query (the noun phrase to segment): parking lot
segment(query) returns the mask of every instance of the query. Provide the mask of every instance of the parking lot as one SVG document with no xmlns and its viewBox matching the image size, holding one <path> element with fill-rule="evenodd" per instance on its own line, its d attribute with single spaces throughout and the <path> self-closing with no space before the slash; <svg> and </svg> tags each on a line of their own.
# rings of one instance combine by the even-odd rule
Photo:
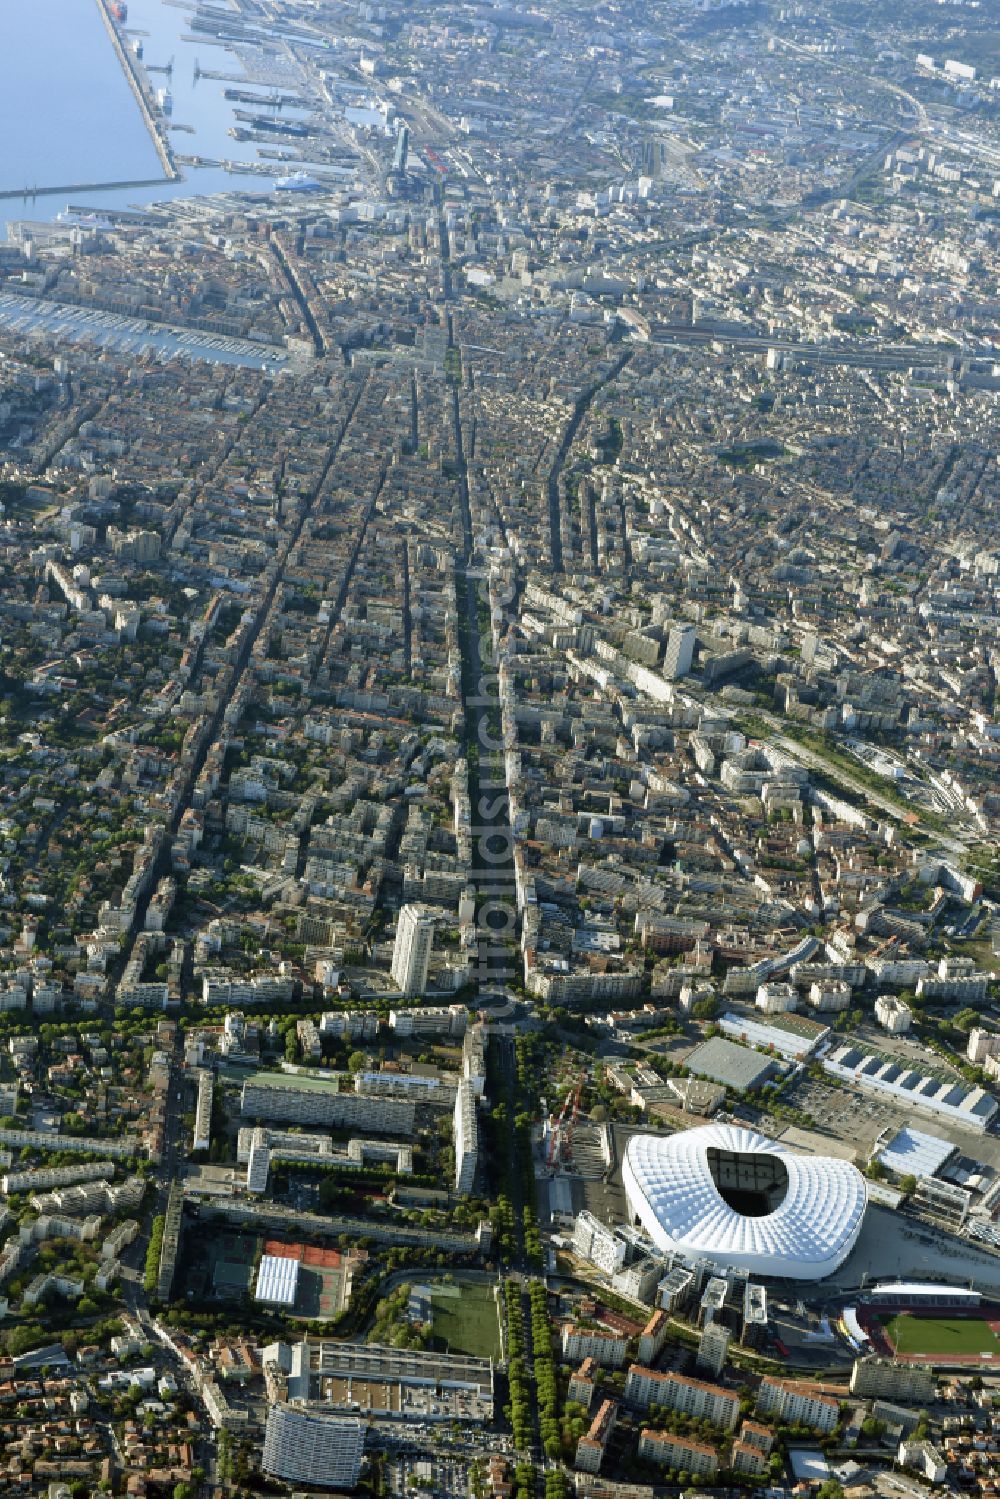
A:
<svg viewBox="0 0 1000 1499">
<path fill-rule="evenodd" d="M 815 1133 L 832 1136 L 849 1144 L 853 1152 L 867 1156 L 879 1135 L 886 1129 L 899 1129 L 906 1121 L 906 1114 L 876 1097 L 848 1087 L 833 1087 L 804 1074 L 783 1096 L 783 1100 L 811 1116 Z"/>
<path fill-rule="evenodd" d="M 392 1459 L 386 1464 L 389 1492 L 399 1496 L 421 1493 L 445 1499 L 467 1499 L 469 1492 L 468 1465 L 464 1461 L 447 1457 L 426 1457 L 400 1456 Z"/>
<path fill-rule="evenodd" d="M 783 1095 L 783 1100 L 809 1114 L 815 1123 L 808 1133 L 781 1120 L 761 1120 L 766 1132 L 817 1153 L 827 1152 L 849 1158 L 854 1155 L 866 1161 L 880 1133 L 887 1130 L 891 1134 L 907 1126 L 954 1144 L 964 1156 L 987 1167 L 992 1173 L 1000 1172 L 1000 1133 L 995 1128 L 981 1134 L 947 1118 L 928 1112 L 906 1109 L 867 1091 L 845 1085 L 836 1087 L 803 1074 L 799 1081 Z"/>
</svg>

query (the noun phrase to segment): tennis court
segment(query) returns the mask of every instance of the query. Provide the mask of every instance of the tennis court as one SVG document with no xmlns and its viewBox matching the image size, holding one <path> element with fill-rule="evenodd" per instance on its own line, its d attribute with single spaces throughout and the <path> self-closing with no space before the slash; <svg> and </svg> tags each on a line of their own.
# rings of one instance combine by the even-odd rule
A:
<svg viewBox="0 0 1000 1499">
<path fill-rule="evenodd" d="M 250 1291 L 257 1245 L 256 1236 L 225 1233 L 218 1237 L 213 1243 L 212 1285 L 215 1295 L 225 1300 L 237 1300 Z"/>
<path fill-rule="evenodd" d="M 301 1243 L 269 1239 L 264 1243 L 264 1253 L 275 1257 L 296 1259 L 300 1265 L 296 1313 L 304 1318 L 331 1319 L 343 1308 L 345 1296 L 343 1257 L 339 1251 Z"/>
<path fill-rule="evenodd" d="M 322 1248 L 318 1246 L 275 1240 L 265 1241 L 264 1253 L 278 1257 L 298 1259 L 302 1265 L 323 1269 L 340 1270 L 342 1263 L 342 1255 L 338 1250 Z"/>
</svg>

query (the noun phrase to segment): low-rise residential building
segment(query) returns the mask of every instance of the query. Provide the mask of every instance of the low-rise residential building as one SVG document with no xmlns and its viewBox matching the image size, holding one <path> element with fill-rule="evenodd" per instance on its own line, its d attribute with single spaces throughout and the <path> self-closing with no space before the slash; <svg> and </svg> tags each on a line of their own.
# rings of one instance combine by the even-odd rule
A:
<svg viewBox="0 0 1000 1499">
<path fill-rule="evenodd" d="M 945 1483 L 947 1476 L 947 1463 L 938 1448 L 929 1441 L 921 1440 L 905 1440 L 900 1445 L 898 1451 L 898 1462 L 905 1468 L 915 1469 L 932 1484 Z"/>
</svg>

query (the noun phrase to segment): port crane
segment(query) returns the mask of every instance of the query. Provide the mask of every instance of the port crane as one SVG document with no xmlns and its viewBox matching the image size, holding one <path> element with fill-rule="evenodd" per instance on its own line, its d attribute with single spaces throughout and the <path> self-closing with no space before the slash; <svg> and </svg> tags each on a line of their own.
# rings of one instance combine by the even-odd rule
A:
<svg viewBox="0 0 1000 1499">
<path fill-rule="evenodd" d="M 161 72 L 169 76 L 173 72 L 175 57 L 172 55 L 166 65 L 147 64 L 147 72 Z"/>
</svg>

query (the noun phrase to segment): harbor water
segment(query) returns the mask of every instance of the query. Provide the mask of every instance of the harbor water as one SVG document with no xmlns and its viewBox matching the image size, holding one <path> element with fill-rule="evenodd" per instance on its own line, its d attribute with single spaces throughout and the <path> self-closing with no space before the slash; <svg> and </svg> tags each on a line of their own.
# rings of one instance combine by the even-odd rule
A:
<svg viewBox="0 0 1000 1499">
<path fill-rule="evenodd" d="M 228 172 L 224 168 L 181 166 L 182 180 L 165 181 L 154 143 L 107 32 L 97 0 L 32 0 L 24 5 L 5 4 L 0 64 L 0 191 L 20 194 L 0 200 L 0 240 L 10 219 L 52 219 L 71 202 L 99 209 L 137 207 L 176 198 L 223 192 L 271 190 L 271 176 Z M 256 160 L 255 145 L 229 136 L 238 104 L 224 97 L 228 82 L 203 76 L 206 71 L 241 77 L 240 59 L 208 37 L 190 41 L 189 12 L 164 0 L 129 0 L 125 44 L 140 43 L 153 88 L 169 90 L 172 102 L 169 139 L 175 155 L 250 164 Z M 142 186 L 88 187 L 84 193 L 48 192 L 75 184 L 138 183 Z"/>
</svg>

